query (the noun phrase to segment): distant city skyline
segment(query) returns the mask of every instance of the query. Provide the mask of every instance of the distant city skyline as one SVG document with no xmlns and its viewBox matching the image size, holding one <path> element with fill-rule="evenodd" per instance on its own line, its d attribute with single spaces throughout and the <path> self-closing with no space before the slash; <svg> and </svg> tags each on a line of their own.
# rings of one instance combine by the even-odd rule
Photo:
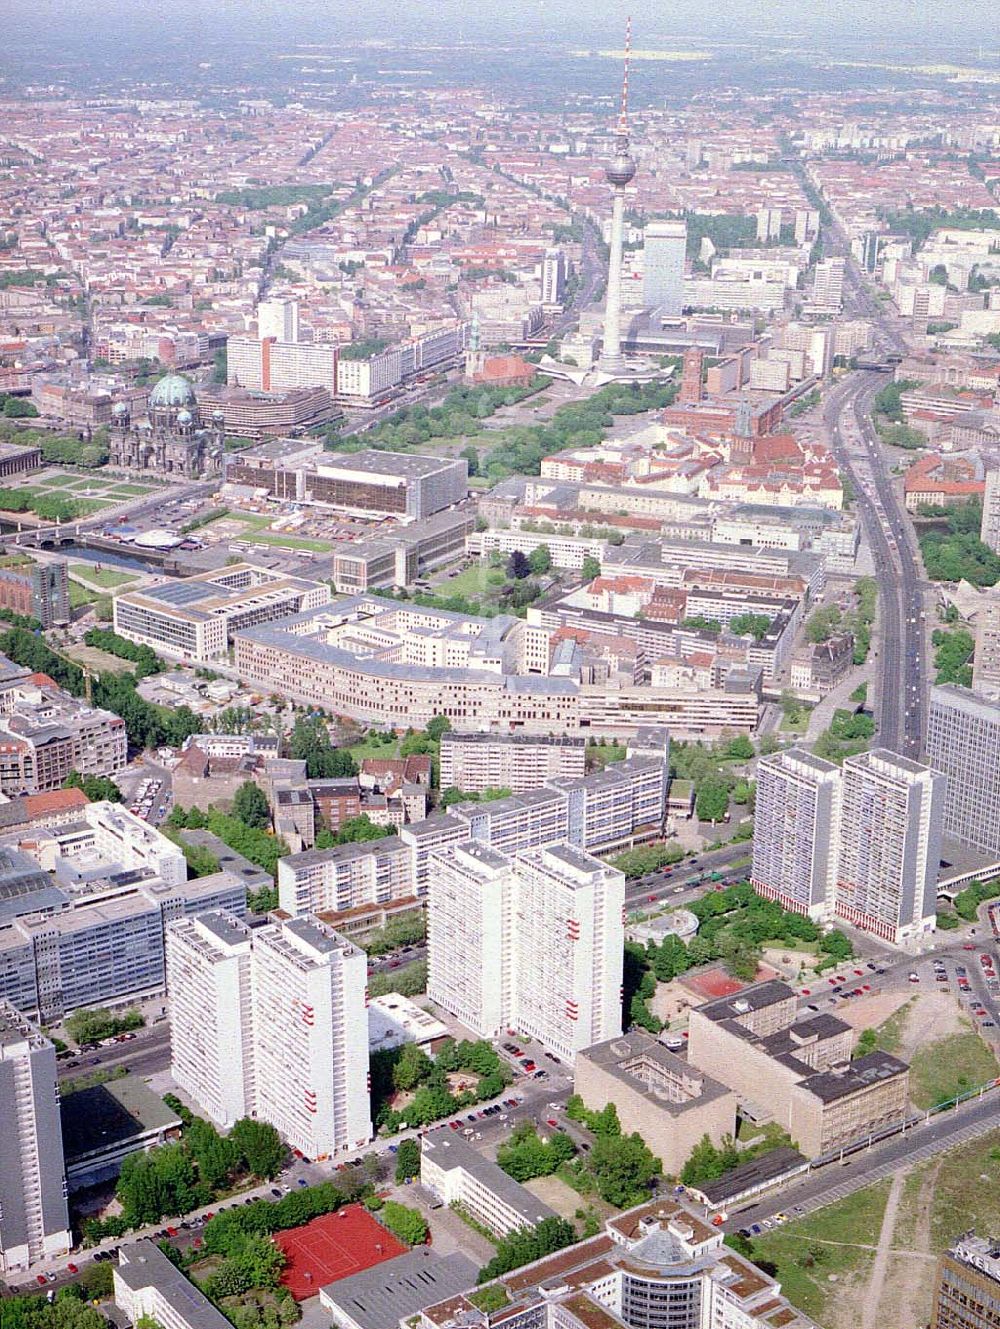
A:
<svg viewBox="0 0 1000 1329">
<path fill-rule="evenodd" d="M 796 0 L 740 0 L 716 12 L 692 0 L 677 0 L 667 9 L 651 0 L 611 0 L 601 5 L 581 5 L 565 0 L 512 0 L 503 7 L 471 8 L 460 0 L 441 0 L 431 8 L 419 0 L 390 5 L 381 0 L 364 5 L 320 4 L 315 0 L 221 0 L 208 9 L 198 0 L 178 0 L 167 8 L 146 0 L 110 0 L 8 0 L 6 28 L 14 39 L 44 30 L 49 47 L 73 47 L 78 34 L 90 44 L 103 27 L 118 43 L 141 42 L 163 32 L 180 38 L 224 34 L 230 24 L 241 41 L 280 36 L 290 43 L 323 40 L 324 36 L 383 39 L 388 43 L 425 40 L 448 35 L 457 41 L 473 40 L 480 34 L 537 32 L 540 38 L 612 42 L 630 13 L 636 26 L 637 44 L 682 40 L 692 36 L 741 45 L 769 37 L 796 44 L 836 36 L 853 44 L 859 40 L 899 41 L 902 47 L 932 39 L 936 48 L 952 46 L 957 39 L 995 38 L 994 9 L 988 0 L 959 0 L 948 8 L 948 30 L 943 34 L 937 13 L 917 0 L 889 0 L 877 7 L 851 0 L 817 9 Z M 983 54 L 996 61 L 996 49 Z"/>
</svg>

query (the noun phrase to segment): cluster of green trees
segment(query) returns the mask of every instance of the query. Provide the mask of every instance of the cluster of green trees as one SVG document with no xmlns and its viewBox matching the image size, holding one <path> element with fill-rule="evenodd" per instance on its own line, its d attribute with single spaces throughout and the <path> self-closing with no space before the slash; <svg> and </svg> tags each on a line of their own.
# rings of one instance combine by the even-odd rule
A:
<svg viewBox="0 0 1000 1329">
<path fill-rule="evenodd" d="M 662 868 L 680 862 L 684 857 L 684 850 L 676 842 L 668 844 L 642 846 L 626 852 L 613 859 L 613 866 L 624 873 L 627 879 L 631 880 L 645 876 Z"/>
<path fill-rule="evenodd" d="M 378 997 L 394 992 L 404 996 L 411 997 L 424 993 L 427 987 L 427 961 L 423 959 L 385 972 L 370 975 L 368 988 L 370 997 Z"/>
<path fill-rule="evenodd" d="M 371 1082 L 372 1114 L 375 1125 L 391 1135 L 405 1126 L 424 1125 L 443 1118 L 474 1103 L 496 1097 L 511 1080 L 510 1072 L 489 1043 L 449 1040 L 439 1050 L 433 1062 L 416 1044 L 406 1044 L 399 1048 L 377 1050 L 371 1057 Z M 476 1085 L 454 1094 L 449 1087 L 448 1075 L 453 1072 L 465 1073 L 477 1080 Z M 393 1110 L 391 1100 L 396 1093 L 412 1093 L 413 1097 L 401 1111 Z"/>
<path fill-rule="evenodd" d="M 279 1286 L 281 1274 L 287 1262 L 286 1254 L 268 1237 L 255 1234 L 244 1234 L 228 1256 L 224 1258 L 202 1284 L 202 1289 L 209 1298 L 216 1302 L 225 1297 L 234 1297 L 252 1290 L 274 1290 Z"/>
<path fill-rule="evenodd" d="M 363 434 L 357 442 L 345 440 L 341 446 L 348 448 L 359 446 L 397 451 L 422 446 L 434 440 L 480 435 L 483 422 L 502 407 L 514 405 L 547 385 L 549 380 L 538 374 L 528 387 L 493 388 L 484 386 L 458 385 L 450 391 L 439 406 L 429 408 L 419 403 L 395 412 L 379 425 Z"/>
<path fill-rule="evenodd" d="M 491 431 L 482 442 L 494 442 L 481 468 L 493 483 L 511 474 L 538 475 L 543 457 L 570 447 L 593 446 L 600 442 L 617 415 L 638 414 L 672 404 L 679 386 L 672 382 L 655 381 L 645 385 L 610 384 L 583 402 L 570 403 L 559 408 L 546 425 L 518 426 L 502 431 Z"/>
<path fill-rule="evenodd" d="M 1000 579 L 1000 557 L 979 539 L 982 516 L 982 502 L 974 501 L 965 504 L 949 506 L 943 514 L 947 527 L 947 531 L 931 530 L 920 536 L 920 548 L 926 570 L 931 580 L 956 582 L 964 579 L 977 586 L 994 586 Z"/>
<path fill-rule="evenodd" d="M 164 663 L 148 645 L 134 643 L 111 629 L 94 627 L 85 632 L 84 641 L 86 645 L 97 648 L 133 663 L 136 667 L 135 672 L 137 677 L 144 677 L 163 671 Z"/>
<path fill-rule="evenodd" d="M 1000 894 L 1000 886 L 996 881 L 986 883 L 976 879 L 971 882 L 968 887 L 956 895 L 954 906 L 955 912 L 962 919 L 968 922 L 976 922 L 978 906 L 985 901 L 995 898 Z"/>
<path fill-rule="evenodd" d="M 710 214 L 690 213 L 686 215 L 687 229 L 687 256 L 692 259 L 698 259 L 702 238 L 709 238 L 717 249 L 755 247 L 757 243 L 757 225 L 755 217 L 735 214 Z"/>
<path fill-rule="evenodd" d="M 900 380 L 890 382 L 873 397 L 872 406 L 877 426 L 883 423 L 902 423 L 905 419 L 901 400 L 902 394 L 919 386 L 916 380 Z"/>
<path fill-rule="evenodd" d="M 332 185 L 318 184 L 314 185 L 294 185 L 250 186 L 222 191 L 216 195 L 216 202 L 229 206 L 253 211 L 276 207 L 287 207 L 299 203 L 311 203 L 321 201 L 331 193 Z"/>
<path fill-rule="evenodd" d="M 558 1217 L 550 1217 L 543 1220 L 533 1227 L 517 1229 L 499 1241 L 494 1256 L 479 1272 L 477 1282 L 483 1283 L 563 1249 L 576 1241 L 576 1233 L 572 1224 L 566 1220 Z"/>
<path fill-rule="evenodd" d="M 389 344 L 384 338 L 367 338 L 357 340 L 341 347 L 339 354 L 341 359 L 353 361 L 367 361 L 384 351 Z"/>
<path fill-rule="evenodd" d="M 254 914 L 265 914 L 278 907 L 279 897 L 277 886 L 262 886 L 254 890 L 248 891 L 247 900 L 249 911 Z M 194 872 L 194 876 L 210 875 L 210 872 Z M 211 871 L 218 871 L 217 862 Z"/>
<path fill-rule="evenodd" d="M 767 615 L 748 612 L 734 617 L 729 623 L 729 631 L 737 636 L 750 635 L 758 642 L 765 636 L 770 626 L 771 622 Z"/>
<path fill-rule="evenodd" d="M 530 1121 L 523 1121 L 518 1124 L 509 1138 L 500 1145 L 497 1152 L 497 1164 L 514 1180 L 521 1182 L 537 1177 L 552 1175 L 564 1163 L 569 1161 L 576 1153 L 576 1148 L 569 1136 L 563 1131 L 553 1130 L 548 1141 L 543 1141 Z"/>
<path fill-rule="evenodd" d="M 388 825 L 380 825 L 372 822 L 367 814 L 363 813 L 358 816 L 346 819 L 335 833 L 324 827 L 316 834 L 315 847 L 319 849 L 331 848 L 338 845 L 376 840 L 394 834 L 395 828 Z"/>
<path fill-rule="evenodd" d="M 671 745 L 671 774 L 673 778 L 690 780 L 695 787 L 696 812 L 700 820 L 716 822 L 725 818 L 730 800 L 749 805 L 752 811 L 753 791 L 749 781 L 732 771 L 731 764 L 749 760 L 755 755 L 754 744 L 742 734 L 731 740 L 723 740 L 715 744 L 679 741 Z"/>
<path fill-rule="evenodd" d="M 870 647 L 871 627 L 874 622 L 877 606 L 877 585 L 872 577 L 865 577 L 858 580 L 855 587 L 855 607 L 844 613 L 836 603 L 817 608 L 806 622 L 806 639 L 812 643 L 823 643 L 839 632 L 851 632 L 855 640 L 854 663 L 859 664 L 866 660 Z"/>
<path fill-rule="evenodd" d="M 104 429 L 94 430 L 89 442 L 72 435 L 54 434 L 46 430 L 33 428 L 25 429 L 0 421 L 0 440 L 7 442 L 15 441 L 26 446 L 40 447 L 45 463 L 60 465 L 73 465 L 91 468 L 102 466 L 108 459 L 108 431 Z"/>
<path fill-rule="evenodd" d="M 917 247 L 923 245 L 935 229 L 946 227 L 952 229 L 971 230 L 1000 228 L 1000 215 L 993 209 L 976 209 L 962 208 L 951 210 L 936 205 L 929 208 L 915 209 L 911 206 L 898 210 L 888 210 L 884 215 L 891 232 L 907 234 L 913 238 Z"/>
<path fill-rule="evenodd" d="M 176 804 L 167 820 L 166 826 L 172 830 L 207 829 L 219 838 L 230 848 L 272 875 L 276 876 L 277 860 L 289 853 L 287 843 L 267 831 L 247 824 L 236 815 L 223 813 L 211 807 L 206 813 L 197 808 L 185 809 Z"/>
<path fill-rule="evenodd" d="M 4 393 L 0 393 L 0 414 L 9 419 L 28 418 L 38 418 L 39 412 L 33 403 L 27 398 Z"/>
<path fill-rule="evenodd" d="M 703 631 L 718 635 L 722 632 L 722 624 L 720 620 L 709 618 L 703 615 L 692 615 L 682 620 L 679 626 L 683 629 L 694 631 Z"/>
<path fill-rule="evenodd" d="M 100 1264 L 93 1267 L 103 1285 L 98 1289 L 89 1277 L 87 1289 L 82 1288 L 83 1275 L 80 1282 L 62 1286 L 51 1304 L 41 1295 L 11 1297 L 0 1303 L 0 1318 L 4 1329 L 107 1329 L 108 1322 L 104 1315 L 84 1300 L 85 1295 L 99 1296 L 110 1295 L 110 1289 L 105 1291 L 103 1284 L 111 1275 L 111 1264 Z M 84 1276 L 90 1271 L 85 1267 Z"/>
<path fill-rule="evenodd" d="M 305 760 L 307 778 L 312 779 L 349 778 L 358 775 L 358 765 L 349 751 L 334 747 L 326 724 L 320 716 L 301 716 L 296 720 L 289 742 L 289 755 L 295 760 Z"/>
<path fill-rule="evenodd" d="M 395 1179 L 398 1184 L 403 1184 L 412 1179 L 419 1176 L 421 1163 L 421 1151 L 419 1142 L 413 1138 L 407 1138 L 399 1143 L 396 1155 Z"/>
<path fill-rule="evenodd" d="M 623 1135 L 615 1104 L 609 1103 L 601 1110 L 588 1110 L 579 1095 L 572 1095 L 567 1104 L 567 1115 L 584 1125 L 595 1135 L 595 1142 L 588 1153 L 565 1165 L 563 1175 L 574 1188 L 585 1192 L 593 1189 L 608 1203 L 623 1208 L 642 1202 L 648 1197 L 650 1187 L 661 1171 L 661 1165 L 638 1133 Z"/>
<path fill-rule="evenodd" d="M 768 1135 L 756 1144 L 744 1150 L 738 1149 L 732 1137 L 728 1135 L 724 1136 L 720 1145 L 715 1147 L 706 1133 L 695 1147 L 681 1171 L 680 1178 L 685 1185 L 698 1186 L 717 1179 L 736 1168 L 780 1147 L 792 1145 L 790 1138 L 777 1143 L 773 1135 Z"/>
<path fill-rule="evenodd" d="M 934 661 L 937 672 L 935 681 L 939 684 L 952 683 L 969 688 L 972 684 L 973 669 L 971 663 L 975 647 L 975 640 L 972 634 L 964 628 L 957 628 L 952 630 L 936 629 L 932 635 L 932 643 L 935 649 Z"/>
<path fill-rule="evenodd" d="M 265 830 L 270 827 L 271 819 L 268 801 L 262 789 L 251 779 L 241 785 L 234 796 L 232 812 L 234 816 L 253 829 Z"/>
<path fill-rule="evenodd" d="M 696 1186 L 720 1178 L 727 1172 L 732 1170 L 746 1160 L 737 1149 L 731 1137 L 725 1136 L 720 1147 L 714 1146 L 706 1133 L 695 1147 L 681 1170 L 680 1179 L 685 1185 Z"/>
<path fill-rule="evenodd" d="M 383 929 L 369 935 L 364 942 L 364 949 L 368 955 L 381 955 L 405 946 L 417 944 L 426 938 L 426 916 L 423 911 L 416 910 L 390 920 Z"/>
<path fill-rule="evenodd" d="M 880 436 L 887 444 L 907 450 L 918 450 L 926 447 L 928 443 L 927 436 L 921 430 L 906 424 L 901 400 L 902 394 L 918 386 L 914 380 L 901 380 L 886 385 L 873 399 L 873 422 Z"/>
<path fill-rule="evenodd" d="M 44 520 L 63 522 L 72 521 L 84 512 L 85 508 L 74 500 L 53 494 L 46 494 L 29 488 L 19 489 L 6 487 L 0 489 L 0 509 L 14 513 L 32 512 Z"/>
<path fill-rule="evenodd" d="M 277 1175 L 287 1154 L 276 1130 L 268 1124 L 248 1118 L 238 1121 L 227 1136 L 221 1136 L 211 1123 L 188 1112 L 175 1098 L 167 1101 L 185 1122 L 183 1139 L 124 1158 L 115 1193 L 121 1207 L 121 1216 L 105 1220 L 86 1220 L 83 1226 L 85 1240 L 93 1243 L 108 1235 L 120 1235 L 130 1229 L 156 1223 L 168 1216 L 180 1216 L 212 1201 L 219 1195 L 229 1191 L 242 1178 L 253 1177 L 263 1180 Z"/>
<path fill-rule="evenodd" d="M 35 618 L 19 614 L 5 607 L 0 607 L 0 621 L 16 627 L 20 627 L 32 632 L 41 631 L 41 623 Z"/>
<path fill-rule="evenodd" d="M 820 734 L 813 746 L 814 754 L 826 760 L 841 764 L 846 757 L 866 751 L 875 733 L 875 721 L 870 715 L 837 708 L 828 728 Z"/>
<path fill-rule="evenodd" d="M 813 611 L 806 623 L 805 632 L 807 641 L 816 644 L 826 642 L 842 627 L 843 615 L 837 603 L 828 605 L 820 607 Z"/>
<path fill-rule="evenodd" d="M 121 1033 L 133 1031 L 143 1027 L 145 1021 L 140 1011 L 133 1008 L 120 1013 L 101 1007 L 79 1009 L 66 1017 L 64 1024 L 69 1037 L 77 1044 L 98 1042 Z"/>
<path fill-rule="evenodd" d="M 657 1034 L 663 1024 L 649 1009 L 647 1000 L 655 994 L 656 982 L 667 982 L 695 966 L 719 960 L 734 977 L 751 980 L 757 972 L 765 942 L 794 949 L 802 943 L 815 946 L 820 954 L 819 967 L 838 963 L 854 954 L 849 939 L 836 929 L 823 934 L 814 922 L 757 895 L 747 881 L 722 890 L 711 891 L 687 906 L 699 919 L 699 932 L 686 943 L 676 936 L 667 936 L 659 945 L 650 941 L 646 947 L 630 942 L 625 945 L 623 995 L 626 1023 L 635 1023 Z"/>
<path fill-rule="evenodd" d="M 510 797 L 512 792 L 509 787 L 488 787 L 480 791 L 465 791 L 452 786 L 442 791 L 439 803 L 441 807 L 446 808 L 456 804 L 467 802 L 487 802 Z"/>
<path fill-rule="evenodd" d="M 121 791 L 116 783 L 109 777 L 89 775 L 81 775 L 78 771 L 72 770 L 63 783 L 63 788 L 80 788 L 88 799 L 93 802 L 99 801 L 122 802 L 122 796 Z"/>
<path fill-rule="evenodd" d="M 93 682 L 93 703 L 122 717 L 130 745 L 135 748 L 167 746 L 180 747 L 189 736 L 202 731 L 202 721 L 186 705 L 175 708 L 159 707 L 142 699 L 136 691 L 137 676 L 130 671 L 119 674 L 101 674 Z M 0 635 L 0 651 L 15 662 L 33 670 L 46 673 L 65 690 L 78 697 L 84 694 L 84 673 L 80 667 L 60 657 L 46 645 L 43 639 L 22 628 L 13 628 Z"/>
<path fill-rule="evenodd" d="M 427 1225 L 419 1209 L 407 1206 L 395 1201 L 386 1201 L 378 1211 L 378 1218 L 390 1232 L 407 1245 L 414 1246 L 424 1244 L 428 1237 Z"/>
</svg>

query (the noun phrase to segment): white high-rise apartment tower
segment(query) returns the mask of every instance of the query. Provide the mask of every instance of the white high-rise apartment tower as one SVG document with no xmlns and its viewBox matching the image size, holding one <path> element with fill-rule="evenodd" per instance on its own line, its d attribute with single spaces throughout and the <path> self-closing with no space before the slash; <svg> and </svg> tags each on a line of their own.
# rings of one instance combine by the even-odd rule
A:
<svg viewBox="0 0 1000 1329">
<path fill-rule="evenodd" d="M 973 663 L 973 689 L 992 698 L 1000 698 L 1000 588 L 995 587 L 983 592 L 976 623 L 976 642 Z M 998 507 L 1000 507 L 1000 490 L 998 490 Z"/>
<path fill-rule="evenodd" d="M 875 749 L 844 760 L 837 882 L 836 913 L 847 921 L 892 943 L 907 941 L 932 930 L 935 922 L 937 877 L 940 859 L 945 777 L 916 762 L 884 749 Z"/>
<path fill-rule="evenodd" d="M 564 298 L 567 269 L 565 255 L 561 248 L 554 248 L 546 251 L 542 266 L 541 298 L 543 306 L 551 308 L 561 307 Z"/>
<path fill-rule="evenodd" d="M 474 841 L 444 847 L 432 855 L 427 910 L 428 946 L 428 996 L 484 1039 L 499 1035 L 511 1018 L 513 887 L 511 859 Z"/>
<path fill-rule="evenodd" d="M 995 553 L 1000 553 L 1000 468 L 992 467 L 986 471 L 981 528 L 981 538 Z"/>
<path fill-rule="evenodd" d="M 166 964 L 171 1036 L 171 1075 L 177 1085 L 192 1097 L 216 1124 L 226 1129 L 254 1111 L 254 1089 L 251 980 L 252 931 L 240 920 L 222 910 L 174 921 L 166 928 Z"/>
<path fill-rule="evenodd" d="M 646 308 L 657 309 L 666 314 L 679 314 L 683 306 L 684 267 L 687 243 L 687 226 L 684 220 L 649 222 L 645 227 L 643 245 L 644 253 L 643 303 Z"/>
<path fill-rule="evenodd" d="M 813 297 L 814 304 L 825 309 L 836 310 L 841 309 L 845 271 L 845 259 L 841 257 L 834 257 L 820 261 L 816 266 Z"/>
<path fill-rule="evenodd" d="M 484 1038 L 493 1036 L 514 1025 L 571 1064 L 578 1050 L 621 1034 L 624 875 L 570 844 L 558 843 L 505 855 L 477 843 L 450 845 L 430 854 L 428 904 L 428 995 Z"/>
<path fill-rule="evenodd" d="M 620 1035 L 624 937 L 624 874 L 566 843 L 523 851 L 513 856 L 515 911 L 513 994 L 515 1025 L 571 1064 L 577 1051 Z"/>
<path fill-rule="evenodd" d="M 282 343 L 297 343 L 299 339 L 299 306 L 297 301 L 277 298 L 260 301 L 257 309 L 258 339 L 273 338 Z"/>
<path fill-rule="evenodd" d="M 837 766 L 797 747 L 762 758 L 758 764 L 751 881 L 757 894 L 819 921 L 831 918 L 835 909 L 837 856 L 840 827 L 841 773 Z"/>
<path fill-rule="evenodd" d="M 0 1001 L 0 1218 L 0 1273 L 8 1274 L 43 1259 L 65 1254 L 72 1245 L 68 1211 L 54 1044 L 6 1001 Z"/>
<path fill-rule="evenodd" d="M 252 952 L 253 1028 L 257 1115 L 275 1126 L 291 1145 L 310 1158 L 324 1158 L 364 1145 L 372 1135 L 368 1083 L 367 961 L 364 952 L 311 914 L 255 931 Z"/>
</svg>

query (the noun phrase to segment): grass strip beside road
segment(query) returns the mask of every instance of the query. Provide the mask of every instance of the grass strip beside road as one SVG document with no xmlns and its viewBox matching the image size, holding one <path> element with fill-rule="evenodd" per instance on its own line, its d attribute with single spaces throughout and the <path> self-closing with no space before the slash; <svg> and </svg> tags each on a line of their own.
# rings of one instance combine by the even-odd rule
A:
<svg viewBox="0 0 1000 1329">
<path fill-rule="evenodd" d="M 753 1240 L 754 1259 L 774 1266 L 774 1275 L 793 1304 L 822 1324 L 826 1324 L 831 1303 L 845 1295 L 844 1284 L 867 1276 L 874 1261 L 874 1248 L 878 1241 L 890 1183 L 883 1180 L 834 1204 Z"/>
</svg>

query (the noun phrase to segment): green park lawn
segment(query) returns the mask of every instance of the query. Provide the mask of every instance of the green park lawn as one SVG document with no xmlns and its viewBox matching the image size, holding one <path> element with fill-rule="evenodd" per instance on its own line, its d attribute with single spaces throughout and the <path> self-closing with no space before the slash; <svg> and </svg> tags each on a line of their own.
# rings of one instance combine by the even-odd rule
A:
<svg viewBox="0 0 1000 1329">
<path fill-rule="evenodd" d="M 452 578 L 446 578 L 432 587 L 432 592 L 442 596 L 459 594 L 471 598 L 497 596 L 501 587 L 506 583 L 506 577 L 502 568 L 491 568 L 485 563 L 476 562 Z"/>
<path fill-rule="evenodd" d="M 91 585 L 105 589 L 113 589 L 136 580 L 135 575 L 104 567 L 97 569 L 95 565 L 89 564 L 71 564 L 68 569 L 70 573 L 79 577 Z"/>
<path fill-rule="evenodd" d="M 272 546 L 279 546 L 318 553 L 328 553 L 334 548 L 330 542 L 275 533 L 249 532 L 240 537 L 249 543 Z"/>
</svg>

